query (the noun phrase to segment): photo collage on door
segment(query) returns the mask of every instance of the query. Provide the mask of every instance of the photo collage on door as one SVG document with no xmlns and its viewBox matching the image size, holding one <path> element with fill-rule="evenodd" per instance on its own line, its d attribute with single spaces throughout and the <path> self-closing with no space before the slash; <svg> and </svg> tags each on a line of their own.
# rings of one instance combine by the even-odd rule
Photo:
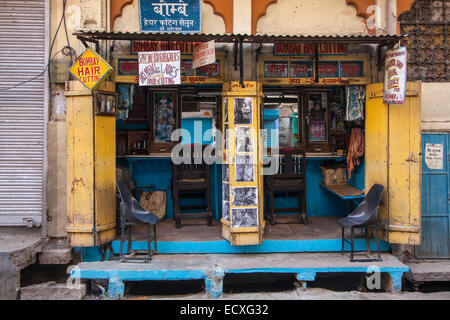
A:
<svg viewBox="0 0 450 320">
<path fill-rule="evenodd" d="M 254 113 L 253 98 L 244 97 L 224 98 L 224 151 L 226 154 L 226 159 L 231 160 L 232 164 L 228 162 L 222 165 L 223 191 L 223 208 L 222 215 L 223 219 L 230 221 L 232 228 L 245 228 L 258 226 L 258 201 L 257 170 L 256 138 L 254 126 Z M 231 128 L 230 132 L 225 131 Z"/>
</svg>

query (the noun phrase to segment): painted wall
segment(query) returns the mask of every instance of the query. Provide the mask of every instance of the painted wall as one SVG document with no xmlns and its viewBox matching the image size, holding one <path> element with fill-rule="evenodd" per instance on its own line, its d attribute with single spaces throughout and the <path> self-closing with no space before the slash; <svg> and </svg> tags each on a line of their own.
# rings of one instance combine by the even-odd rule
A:
<svg viewBox="0 0 450 320">
<path fill-rule="evenodd" d="M 368 34 L 368 31 L 361 17 L 357 17 L 355 7 L 346 4 L 346 0 L 304 0 L 300 1 L 284 0 L 278 0 L 277 3 L 269 5 L 265 15 L 260 18 L 257 23 L 257 34 L 289 34 L 314 35 L 359 34 Z"/>
<path fill-rule="evenodd" d="M 64 93 L 65 83 L 52 81 L 51 86 L 50 113 L 48 127 L 47 198 L 48 219 L 47 226 L 47 235 L 51 237 L 65 237 L 66 215 L 66 143 L 65 100 Z M 63 22 L 56 36 L 55 35 L 62 16 L 63 4 L 62 0 L 50 0 L 50 44 L 55 39 L 50 57 L 54 59 L 50 68 L 53 72 L 55 67 L 60 69 L 64 73 L 68 64 L 70 68 L 70 56 L 66 56 L 59 51 L 65 46 L 70 45 L 75 51 L 78 57 L 85 49 L 84 45 L 73 36 L 73 32 L 80 28 L 87 28 L 96 30 L 105 30 L 107 23 L 107 0 L 66 0 L 65 17 L 67 29 L 67 38 Z M 52 79 L 55 81 L 56 77 L 52 72 Z M 104 55 L 106 50 L 102 50 Z"/>
<path fill-rule="evenodd" d="M 431 130 L 450 130 L 450 82 L 445 83 L 422 83 L 422 131 Z"/>
<path fill-rule="evenodd" d="M 114 22 L 114 26 L 113 31 L 130 32 L 140 32 L 139 19 L 139 0 L 134 0 L 132 4 L 126 5 L 123 9 L 122 16 L 118 17 Z M 202 32 L 207 33 L 225 33 L 225 25 L 223 20 L 221 17 L 214 14 L 212 6 L 208 4 L 202 3 Z"/>
</svg>

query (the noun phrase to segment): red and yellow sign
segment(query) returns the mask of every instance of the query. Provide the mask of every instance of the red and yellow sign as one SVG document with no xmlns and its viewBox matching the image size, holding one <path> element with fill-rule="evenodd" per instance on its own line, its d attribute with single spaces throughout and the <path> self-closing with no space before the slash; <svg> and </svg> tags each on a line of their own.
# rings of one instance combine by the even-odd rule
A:
<svg viewBox="0 0 450 320">
<path fill-rule="evenodd" d="M 91 90 L 95 90 L 106 78 L 111 72 L 112 68 L 102 57 L 92 50 L 89 47 L 79 58 L 71 68 L 70 71 L 74 76 L 88 88 Z"/>
</svg>

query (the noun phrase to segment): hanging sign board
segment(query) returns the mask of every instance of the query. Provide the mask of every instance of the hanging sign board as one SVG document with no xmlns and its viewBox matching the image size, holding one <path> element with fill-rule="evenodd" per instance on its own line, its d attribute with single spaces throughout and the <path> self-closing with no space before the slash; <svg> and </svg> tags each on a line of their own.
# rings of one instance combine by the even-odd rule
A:
<svg viewBox="0 0 450 320">
<path fill-rule="evenodd" d="M 131 54 L 136 54 L 140 52 L 147 51 L 161 51 L 176 50 L 180 50 L 181 54 L 186 55 L 192 55 L 196 46 L 202 44 L 202 42 L 197 42 L 175 41 L 159 41 L 137 40 L 131 40 L 131 47 L 130 45 Z"/>
<path fill-rule="evenodd" d="M 76 78 L 92 91 L 99 87 L 100 85 L 107 77 L 112 71 L 112 67 L 99 55 L 94 51 L 88 48 L 78 59 L 70 69 L 70 71 L 74 76 Z"/>
<path fill-rule="evenodd" d="M 181 55 L 180 68 L 180 72 L 181 84 L 208 84 L 223 83 L 225 78 L 225 73 L 226 69 L 225 64 L 225 55 L 216 52 L 216 59 L 213 63 L 194 69 L 193 64 L 192 56 L 186 55 Z M 139 70 L 138 55 L 121 55 L 114 58 L 114 69 L 112 75 L 112 81 L 119 83 L 139 83 Z"/>
<path fill-rule="evenodd" d="M 215 48 L 215 44 L 214 39 L 210 41 L 205 43 L 203 43 L 195 47 L 194 49 L 192 65 L 193 69 L 197 68 L 214 63 L 216 61 Z"/>
<path fill-rule="evenodd" d="M 181 84 L 180 69 L 181 55 L 179 50 L 174 51 L 139 52 L 138 56 L 139 70 L 139 86 L 153 86 L 174 85 Z"/>
<path fill-rule="evenodd" d="M 158 32 L 192 33 L 197 32 L 201 32 L 201 0 L 140 0 L 139 3 L 140 21 L 141 31 Z"/>
<path fill-rule="evenodd" d="M 276 43 L 274 46 L 274 55 L 279 56 L 306 56 L 315 55 L 316 46 L 315 44 L 301 43 Z M 346 55 L 348 52 L 346 44 L 334 43 L 323 43 L 318 45 L 318 55 Z"/>
<path fill-rule="evenodd" d="M 319 60 L 317 68 L 319 80 L 317 84 L 315 81 L 316 63 L 309 58 L 305 57 L 275 57 L 261 59 L 258 63 L 259 75 L 262 82 L 274 85 L 314 85 L 321 84 L 328 85 L 357 84 L 365 84 L 370 83 L 369 60 L 365 57 L 358 57 L 354 56 L 348 57 L 339 57 L 323 57 Z"/>
<path fill-rule="evenodd" d="M 399 48 L 387 51 L 385 61 L 385 74 L 384 87 L 383 104 L 404 104 L 405 98 L 407 66 L 407 51 L 406 47 L 399 47 Z"/>
</svg>

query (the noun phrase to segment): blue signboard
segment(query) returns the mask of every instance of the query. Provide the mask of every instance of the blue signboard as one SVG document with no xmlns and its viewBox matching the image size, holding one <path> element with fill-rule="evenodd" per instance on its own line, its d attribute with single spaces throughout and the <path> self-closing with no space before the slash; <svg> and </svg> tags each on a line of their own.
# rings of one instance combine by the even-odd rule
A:
<svg viewBox="0 0 450 320">
<path fill-rule="evenodd" d="M 140 0 L 140 19 L 141 31 L 154 32 L 164 32 L 187 33 L 201 32 L 201 4 L 202 0 Z"/>
</svg>

